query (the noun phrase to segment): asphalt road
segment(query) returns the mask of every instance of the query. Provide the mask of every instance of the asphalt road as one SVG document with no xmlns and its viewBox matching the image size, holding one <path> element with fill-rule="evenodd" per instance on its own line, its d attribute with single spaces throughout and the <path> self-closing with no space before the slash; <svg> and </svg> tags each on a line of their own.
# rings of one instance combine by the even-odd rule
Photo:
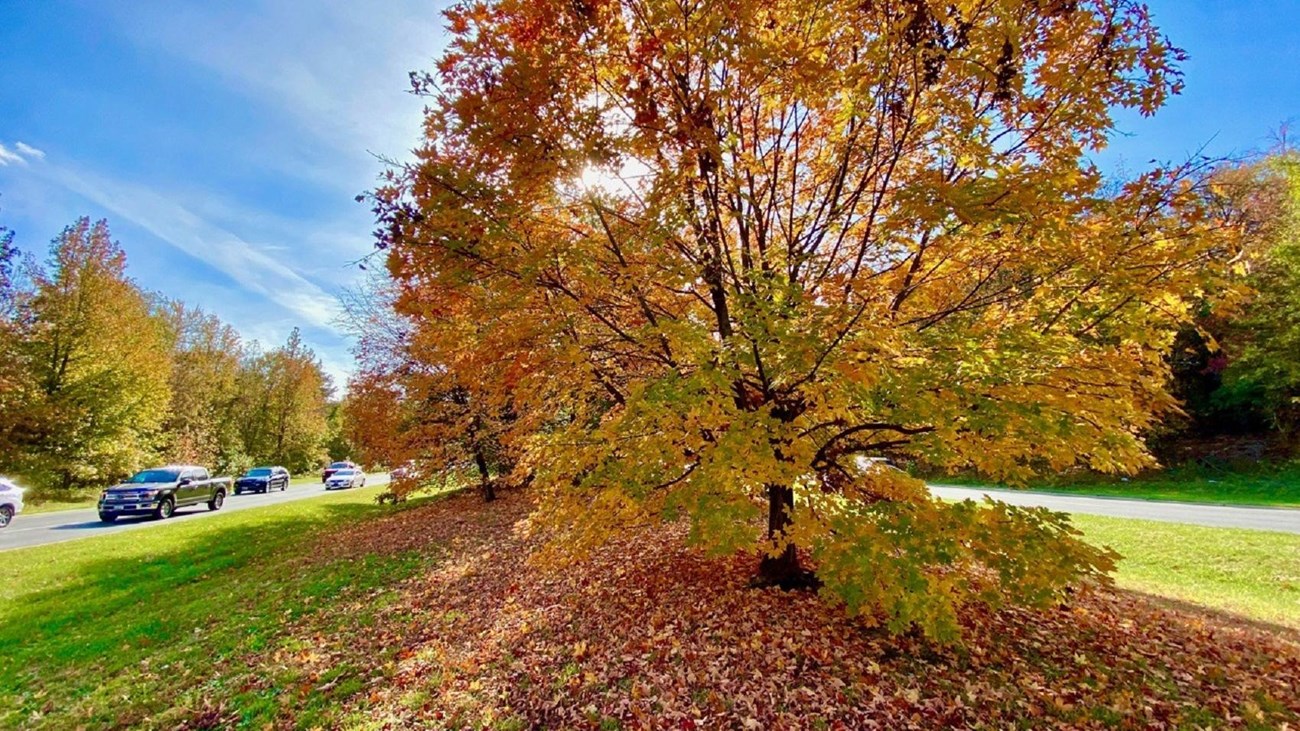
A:
<svg viewBox="0 0 1300 731">
<path fill-rule="evenodd" d="M 1285 532 L 1300 534 L 1300 510 L 1288 509 L 1236 507 L 1114 498 L 1073 496 L 1019 491 L 932 485 L 931 492 L 945 499 L 982 499 L 983 494 L 1013 505 L 1046 507 L 1057 511 L 1220 527 L 1228 527 Z M 128 530 L 137 530 L 215 514 L 202 505 L 179 510 L 169 521 L 159 521 L 148 518 L 124 518 L 113 524 L 99 522 L 95 509 L 70 510 L 30 515 L 17 515 L 10 527 L 0 530 L 0 551 L 23 547 L 53 543 Z M 228 496 L 221 513 L 315 497 L 326 493 L 320 483 L 291 485 L 285 492 Z M 367 485 L 387 484 L 387 474 L 372 474 L 367 476 Z"/>
<path fill-rule="evenodd" d="M 172 518 L 164 521 L 150 518 L 122 518 L 111 524 L 101 522 L 95 509 L 77 509 L 27 515 L 19 513 L 7 528 L 0 529 L 0 551 L 59 542 L 132 530 L 140 530 L 181 521 L 198 520 L 206 516 L 322 496 L 326 493 L 323 484 L 314 482 L 303 484 L 291 484 L 287 490 L 258 494 L 228 495 L 221 511 L 211 512 L 205 504 L 178 509 Z M 368 474 L 366 486 L 386 484 L 389 480 L 388 474 Z"/>
<path fill-rule="evenodd" d="M 1055 511 L 1211 526 L 1286 532 L 1300 534 L 1300 509 L 1239 507 L 1116 498 L 1074 496 L 1023 491 L 931 485 L 931 492 L 941 498 L 959 500 L 970 498 L 979 501 L 984 494 L 1012 505 L 1045 507 Z"/>
</svg>

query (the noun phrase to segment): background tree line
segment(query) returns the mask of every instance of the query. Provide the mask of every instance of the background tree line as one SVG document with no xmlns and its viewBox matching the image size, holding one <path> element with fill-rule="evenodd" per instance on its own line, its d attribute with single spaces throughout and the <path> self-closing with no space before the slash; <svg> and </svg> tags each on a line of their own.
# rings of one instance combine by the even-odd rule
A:
<svg viewBox="0 0 1300 731">
<path fill-rule="evenodd" d="M 67 490 L 98 485 L 155 462 L 202 463 L 222 473 L 238 472 L 254 464 L 281 464 L 295 471 L 314 468 L 334 450 L 346 451 L 339 442 L 337 405 L 330 402 L 332 386 L 318 359 L 295 328 L 284 344 L 269 350 L 243 340 L 231 326 L 199 308 L 141 289 L 127 274 L 125 252 L 112 238 L 107 222 L 81 218 L 53 239 L 44 263 L 16 249 L 11 231 L 0 229 L 0 469 L 44 490 Z"/>
<path fill-rule="evenodd" d="M 1193 325 L 1182 330 L 1170 355 L 1174 391 L 1183 405 L 1182 412 L 1167 416 L 1155 436 L 1155 445 L 1167 462 L 1207 453 L 1206 439 L 1222 439 L 1226 457 L 1294 456 L 1300 449 L 1300 160 L 1300 153 L 1284 144 L 1279 149 L 1254 161 L 1224 166 L 1214 179 L 1246 225 L 1258 231 L 1261 244 L 1243 254 L 1235 270 L 1242 295 L 1226 298 L 1207 292 Z"/>
</svg>

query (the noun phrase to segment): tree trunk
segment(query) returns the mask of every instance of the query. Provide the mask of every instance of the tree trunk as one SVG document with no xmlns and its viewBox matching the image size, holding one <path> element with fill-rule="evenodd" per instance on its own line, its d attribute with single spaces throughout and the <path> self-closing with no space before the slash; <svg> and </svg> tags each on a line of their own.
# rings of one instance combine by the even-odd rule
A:
<svg viewBox="0 0 1300 731">
<path fill-rule="evenodd" d="M 760 561 L 757 584 L 761 586 L 777 586 L 784 589 L 810 588 L 816 586 L 816 580 L 811 573 L 801 568 L 794 544 L 788 544 L 777 557 L 765 556 Z M 794 492 L 792 487 L 770 483 L 767 487 L 769 508 L 768 529 L 768 539 L 773 542 L 792 522 L 791 514 L 794 506 Z"/>
<path fill-rule="evenodd" d="M 481 488 L 485 502 L 490 502 L 496 499 L 495 489 L 491 481 L 487 463 L 481 448 L 476 447 L 474 455 L 476 465 L 479 471 L 481 482 Z"/>
</svg>

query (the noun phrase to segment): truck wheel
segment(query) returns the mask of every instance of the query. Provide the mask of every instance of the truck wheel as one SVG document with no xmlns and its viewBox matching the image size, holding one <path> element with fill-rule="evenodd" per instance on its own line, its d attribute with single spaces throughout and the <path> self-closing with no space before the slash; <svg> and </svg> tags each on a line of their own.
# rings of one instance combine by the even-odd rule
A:
<svg viewBox="0 0 1300 731">
<path fill-rule="evenodd" d="M 0 528 L 8 527 L 14 515 L 14 507 L 7 505 L 3 506 L 0 506 Z"/>
<path fill-rule="evenodd" d="M 174 515 L 175 507 L 173 499 L 169 497 L 162 500 L 154 512 L 154 517 L 158 519 L 168 519 Z"/>
<path fill-rule="evenodd" d="M 214 495 L 212 499 L 208 502 L 208 506 L 211 511 L 215 511 L 220 510 L 224 503 L 225 492 L 219 489 Z"/>
<path fill-rule="evenodd" d="M 112 514 L 99 513 L 99 518 L 101 522 L 108 523 L 114 523 L 119 516 Z"/>
</svg>

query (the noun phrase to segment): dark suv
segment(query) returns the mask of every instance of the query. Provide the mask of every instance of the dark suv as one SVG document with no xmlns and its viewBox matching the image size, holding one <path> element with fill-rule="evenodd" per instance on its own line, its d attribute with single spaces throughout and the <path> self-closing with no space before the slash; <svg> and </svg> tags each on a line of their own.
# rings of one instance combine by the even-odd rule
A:
<svg viewBox="0 0 1300 731">
<path fill-rule="evenodd" d="M 234 494 L 238 495 L 244 492 L 254 492 L 265 493 L 271 490 L 278 489 L 282 491 L 286 489 L 290 481 L 290 474 L 285 468 L 278 466 L 272 467 L 256 467 L 249 470 L 234 482 Z"/>
</svg>

